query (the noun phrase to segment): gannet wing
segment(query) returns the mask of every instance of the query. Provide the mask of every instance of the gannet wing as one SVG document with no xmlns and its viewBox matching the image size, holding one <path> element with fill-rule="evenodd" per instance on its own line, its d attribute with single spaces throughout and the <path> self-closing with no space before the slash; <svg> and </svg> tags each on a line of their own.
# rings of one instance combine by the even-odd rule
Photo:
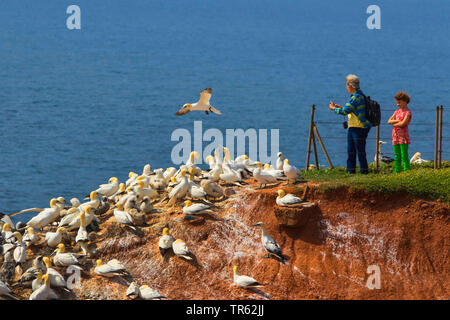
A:
<svg viewBox="0 0 450 320">
<path fill-rule="evenodd" d="M 220 115 L 222 113 L 220 111 L 211 106 L 210 105 L 209 111 L 213 112 Z"/>
<path fill-rule="evenodd" d="M 179 115 L 178 116 L 186 114 L 191 111 L 190 110 L 188 107 L 184 106 L 176 113 L 175 114 L 175 115 Z"/>
<path fill-rule="evenodd" d="M 200 93 L 200 99 L 197 104 L 209 106 L 210 100 L 212 93 L 212 89 L 210 88 L 208 88 L 204 90 Z"/>
</svg>

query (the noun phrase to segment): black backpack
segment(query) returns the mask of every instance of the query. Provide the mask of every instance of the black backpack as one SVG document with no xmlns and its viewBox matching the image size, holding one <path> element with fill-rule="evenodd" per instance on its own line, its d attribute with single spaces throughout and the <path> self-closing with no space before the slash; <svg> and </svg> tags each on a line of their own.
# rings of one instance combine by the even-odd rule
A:
<svg viewBox="0 0 450 320">
<path fill-rule="evenodd" d="M 379 103 L 375 101 L 370 99 L 370 96 L 366 97 L 367 96 L 364 96 L 365 100 L 365 118 L 374 126 L 379 126 L 380 124 L 381 116 L 381 112 Z"/>
</svg>

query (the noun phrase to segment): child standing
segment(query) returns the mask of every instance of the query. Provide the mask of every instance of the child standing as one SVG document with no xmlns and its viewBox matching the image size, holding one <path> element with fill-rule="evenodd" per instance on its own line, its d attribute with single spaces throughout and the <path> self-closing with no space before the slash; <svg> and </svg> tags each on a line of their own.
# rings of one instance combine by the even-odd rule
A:
<svg viewBox="0 0 450 320">
<path fill-rule="evenodd" d="M 397 173 L 401 171 L 401 163 L 403 160 L 403 170 L 406 171 L 410 169 L 410 165 L 408 153 L 408 145 L 410 144 L 410 140 L 408 130 L 408 126 L 411 120 L 412 116 L 411 110 L 408 107 L 408 103 L 410 102 L 410 98 L 408 94 L 404 92 L 398 92 L 395 96 L 395 100 L 398 108 L 390 118 L 387 123 L 393 125 L 392 136 L 392 143 L 394 151 L 395 157 L 395 164 L 394 171 Z"/>
</svg>

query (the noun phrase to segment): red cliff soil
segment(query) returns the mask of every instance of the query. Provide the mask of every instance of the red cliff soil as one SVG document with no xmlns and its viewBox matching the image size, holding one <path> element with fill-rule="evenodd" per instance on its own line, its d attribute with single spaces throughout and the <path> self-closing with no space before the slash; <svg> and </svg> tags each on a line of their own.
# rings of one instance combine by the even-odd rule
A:
<svg viewBox="0 0 450 320">
<path fill-rule="evenodd" d="M 331 194 L 319 194 L 316 186 L 312 184 L 308 200 L 319 204 L 320 211 L 310 218 L 306 225 L 298 229 L 279 227 L 274 212 L 277 187 L 255 190 L 256 185 L 252 184 L 235 189 L 236 193 L 225 201 L 216 203 L 219 207 L 213 215 L 205 217 L 204 221 L 190 223 L 183 220 L 180 207 L 166 207 L 156 206 L 161 212 L 150 214 L 146 222 L 151 226 L 143 228 L 144 236 L 140 238 L 129 231 L 118 226 L 109 213 L 102 217 L 101 231 L 98 235 L 99 239 L 96 257 L 106 261 L 115 258 L 121 261 L 139 285 L 147 284 L 171 299 L 450 299 L 449 267 L 450 211 L 449 204 L 411 199 L 405 196 L 383 196 L 356 193 L 350 189 L 343 189 Z M 94 275 L 92 266 L 83 277 L 81 289 L 75 289 L 78 299 L 126 299 L 127 284 L 119 278 L 107 279 Z M 194 264 L 173 255 L 163 261 L 158 248 L 158 240 L 164 226 L 168 226 L 172 235 L 185 241 L 196 258 Z M 288 259 L 284 264 L 272 258 L 262 258 L 265 253 L 260 241 L 261 229 L 251 225 L 259 221 L 264 222 L 270 235 L 278 242 Z M 241 273 L 252 277 L 267 285 L 257 290 L 247 290 L 234 286 L 232 268 L 234 264 L 239 265 Z M 366 285 L 369 275 L 366 271 L 371 264 L 380 267 L 381 288 L 371 290 Z M 301 196 L 303 185 L 296 187 L 280 187 Z"/>
</svg>

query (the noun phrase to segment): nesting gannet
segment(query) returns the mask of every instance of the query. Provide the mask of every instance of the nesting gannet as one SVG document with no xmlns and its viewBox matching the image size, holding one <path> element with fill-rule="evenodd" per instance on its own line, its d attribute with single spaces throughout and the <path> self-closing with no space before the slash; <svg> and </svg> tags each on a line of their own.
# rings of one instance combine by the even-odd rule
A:
<svg viewBox="0 0 450 320">
<path fill-rule="evenodd" d="M 97 265 L 94 270 L 94 273 L 101 276 L 108 277 L 120 276 L 129 275 L 125 268 L 119 261 L 115 259 L 111 260 L 106 264 L 102 264 L 104 263 L 100 259 L 96 261 Z"/>
<path fill-rule="evenodd" d="M 192 180 L 192 175 L 190 175 L 188 181 L 189 179 L 189 193 L 193 199 L 202 199 L 206 201 L 206 198 L 207 194 L 203 189 L 203 188 L 194 182 Z M 190 174 L 192 170 L 192 168 L 191 167 L 189 170 Z"/>
<path fill-rule="evenodd" d="M 150 179 L 150 187 L 154 190 L 161 192 L 165 189 L 167 185 L 166 180 L 164 177 L 164 174 L 163 169 L 158 169 L 154 171 L 156 173 Z"/>
<path fill-rule="evenodd" d="M 88 255 L 89 253 L 88 247 L 89 239 L 88 233 L 86 227 L 85 216 L 85 212 L 81 212 L 80 215 L 80 226 L 77 233 L 75 240 L 76 243 L 79 244 L 84 254 L 84 255 Z"/>
<path fill-rule="evenodd" d="M 214 181 L 219 181 L 220 177 L 220 175 L 224 173 L 222 163 L 216 163 L 213 169 L 209 171 L 206 175 L 208 177 Z"/>
<path fill-rule="evenodd" d="M 209 169 L 211 170 L 213 169 L 215 165 L 215 161 L 213 156 L 209 155 L 205 158 L 205 162 L 209 165 Z"/>
<path fill-rule="evenodd" d="M 75 197 L 76 198 L 72 198 L 70 201 L 71 204 L 73 208 L 76 208 L 80 206 L 80 204 L 81 204 L 79 199 Z"/>
<path fill-rule="evenodd" d="M 79 264 L 79 262 L 75 254 L 71 253 L 66 253 L 65 250 L 65 245 L 62 243 L 60 243 L 55 251 L 56 253 L 53 259 L 55 265 L 61 267 L 65 267 L 67 266 Z"/>
<path fill-rule="evenodd" d="M 75 208 L 73 207 L 68 210 L 67 210 L 66 214 L 62 217 L 58 225 L 59 227 L 67 225 L 79 214 L 80 210 L 79 206 Z"/>
<path fill-rule="evenodd" d="M 412 164 L 416 164 L 427 163 L 432 162 L 429 160 L 425 160 L 421 158 L 421 154 L 420 152 L 416 152 L 410 160 L 411 165 Z"/>
<path fill-rule="evenodd" d="M 28 227 L 24 235 L 23 240 L 27 247 L 39 241 L 39 239 L 35 233 L 33 228 L 32 227 Z"/>
<path fill-rule="evenodd" d="M 2 266 L 0 272 L 0 280 L 11 284 L 15 276 L 15 262 L 13 259 L 12 254 L 11 252 L 8 252 L 4 253 L 4 258 Z"/>
<path fill-rule="evenodd" d="M 42 276 L 42 280 L 44 281 L 44 284 L 42 285 L 36 290 L 31 294 L 29 300 L 56 300 L 60 298 L 56 295 L 56 294 L 50 287 L 51 283 L 50 276 L 46 274 Z"/>
<path fill-rule="evenodd" d="M 27 286 L 31 285 L 33 280 L 35 280 L 38 274 L 42 274 L 46 272 L 46 268 L 44 263 L 43 262 L 43 258 L 42 256 L 38 256 L 33 260 L 32 265 L 32 266 L 25 271 L 21 276 L 19 280 L 19 283 L 25 286 Z"/>
<path fill-rule="evenodd" d="M 152 288 L 151 289 L 148 285 L 144 285 L 139 287 L 139 297 L 146 300 L 159 300 L 165 298 L 167 297 L 161 295 L 158 291 Z"/>
<path fill-rule="evenodd" d="M 3 281 L 0 280 L 0 296 L 2 296 L 7 297 L 11 299 L 18 300 L 17 298 L 12 295 L 12 292 Z"/>
<path fill-rule="evenodd" d="M 222 164 L 223 173 L 219 175 L 220 180 L 224 181 L 225 183 L 234 184 L 241 186 L 240 183 L 242 180 L 242 175 L 240 170 L 242 170 L 243 169 L 235 170 L 231 169 L 228 164 L 224 163 L 225 164 Z"/>
<path fill-rule="evenodd" d="M 159 240 L 158 244 L 161 255 L 164 256 L 171 248 L 172 250 L 172 245 L 175 240 L 169 233 L 169 229 L 168 228 L 164 228 L 163 231 L 163 235 Z"/>
<path fill-rule="evenodd" d="M 245 288 L 256 287 L 260 287 L 264 285 L 262 284 L 261 284 L 257 281 L 249 276 L 241 275 L 238 272 L 238 266 L 233 266 L 234 282 L 234 284 L 240 287 Z"/>
<path fill-rule="evenodd" d="M 257 162 L 257 168 L 253 171 L 253 175 L 254 177 L 260 185 L 259 189 L 261 189 L 263 184 L 265 186 L 268 184 L 272 183 L 276 183 L 278 182 L 277 178 L 274 177 L 268 173 L 262 170 L 262 164 L 259 162 Z"/>
<path fill-rule="evenodd" d="M 212 88 L 207 88 L 200 93 L 200 98 L 198 102 L 191 104 L 184 104 L 183 107 L 174 115 L 183 115 L 191 111 L 204 111 L 208 115 L 209 111 L 213 112 L 217 114 L 221 114 L 221 112 L 210 105 L 210 100 L 212 92 Z"/>
<path fill-rule="evenodd" d="M 165 180 L 166 180 L 166 183 L 170 183 L 169 182 L 174 175 L 176 174 L 177 170 L 177 169 L 173 167 L 168 167 L 170 168 L 167 168 L 163 175 Z"/>
<path fill-rule="evenodd" d="M 157 191 L 152 189 L 153 188 L 145 187 L 144 181 L 138 181 L 137 186 L 134 191 L 136 192 L 137 198 L 138 200 L 142 200 L 144 197 L 148 197 L 151 199 L 157 198 L 159 195 Z"/>
<path fill-rule="evenodd" d="M 214 199 L 223 197 L 224 196 L 224 192 L 221 186 L 211 179 L 203 179 L 200 184 L 200 185 L 207 194 L 209 196 L 213 197 Z"/>
<path fill-rule="evenodd" d="M 124 211 L 123 207 L 121 204 L 117 204 L 116 207 L 116 208 L 113 213 L 115 218 L 118 223 L 130 226 L 133 228 L 135 228 L 133 224 L 133 221 L 131 216 L 128 212 Z"/>
<path fill-rule="evenodd" d="M 264 164 L 264 172 L 269 174 L 274 177 L 278 179 L 276 180 L 285 180 L 286 178 L 286 176 L 284 174 L 283 170 L 278 170 L 273 168 L 273 166 L 268 164 Z"/>
<path fill-rule="evenodd" d="M 129 172 L 129 179 L 126 181 L 125 186 L 127 187 L 131 185 L 131 184 L 135 182 L 135 181 L 139 175 L 137 173 L 133 172 Z"/>
<path fill-rule="evenodd" d="M 186 165 L 187 170 L 188 169 L 195 165 L 195 160 L 198 160 L 200 156 L 198 152 L 196 151 L 192 151 L 189 156 L 188 160 L 185 165 Z"/>
<path fill-rule="evenodd" d="M 119 184 L 119 188 L 118 190 L 114 195 L 110 197 L 110 199 L 114 200 L 114 202 L 118 202 L 123 195 L 126 194 L 126 190 L 124 182 Z"/>
<path fill-rule="evenodd" d="M 253 225 L 256 226 L 260 226 L 262 229 L 261 239 L 263 247 L 267 251 L 269 255 L 273 255 L 280 260 L 283 261 L 284 259 L 281 248 L 280 247 L 275 241 L 267 232 L 265 226 L 262 221 L 257 223 Z"/>
<path fill-rule="evenodd" d="M 55 248 L 56 247 L 61 243 L 63 234 L 66 235 L 67 238 L 70 238 L 65 228 L 64 227 L 60 227 L 55 231 L 57 232 L 47 232 L 45 235 L 45 239 L 47 243 L 48 246 L 51 247 Z"/>
<path fill-rule="evenodd" d="M 188 215 L 194 215 L 198 214 L 211 213 L 213 212 L 208 205 L 200 203 L 191 204 L 193 203 L 189 200 L 187 200 L 185 201 L 185 205 L 183 208 L 183 213 L 187 214 Z"/>
<path fill-rule="evenodd" d="M 63 276 L 57 271 L 53 268 L 51 266 L 51 261 L 49 257 L 44 257 L 43 260 L 46 267 L 46 275 L 49 275 L 50 285 L 53 287 L 67 288 L 66 283 Z"/>
<path fill-rule="evenodd" d="M 127 289 L 126 294 L 129 298 L 133 299 L 137 299 L 135 298 L 139 297 L 139 287 L 135 282 L 131 282 L 128 288 Z"/>
<path fill-rule="evenodd" d="M 300 198 L 292 194 L 286 194 L 285 191 L 281 189 L 277 191 L 278 197 L 277 195 L 276 201 L 277 205 L 285 207 L 293 207 L 300 206 L 304 201 Z"/>
<path fill-rule="evenodd" d="M 2 223 L 7 223 L 11 226 L 15 226 L 14 225 L 10 217 L 6 214 L 0 212 L 0 221 L 4 222 Z"/>
<path fill-rule="evenodd" d="M 109 197 L 115 194 L 119 189 L 119 181 L 117 177 L 111 177 L 108 184 L 103 184 L 99 185 L 99 188 L 95 190 L 98 196 L 103 197 Z"/>
<path fill-rule="evenodd" d="M 12 242 L 13 238 L 13 233 L 11 230 L 11 224 L 7 223 L 3 223 L 5 224 L 3 225 L 1 235 L 4 240 L 4 242 L 9 243 L 7 242 Z"/>
<path fill-rule="evenodd" d="M 187 172 L 184 168 L 180 173 L 181 177 L 181 182 L 175 186 L 169 194 L 169 198 L 172 201 L 180 200 L 180 199 L 184 198 L 186 194 L 189 190 L 189 182 L 187 177 L 186 176 Z"/>
<path fill-rule="evenodd" d="M 151 203 L 149 198 L 145 196 L 139 205 L 139 211 L 145 214 L 151 213 L 153 210 L 153 206 Z"/>
<path fill-rule="evenodd" d="M 37 228 L 35 229 L 40 229 L 49 224 L 55 221 L 59 216 L 61 208 L 57 199 L 53 198 L 50 202 L 50 208 L 47 208 L 42 211 L 35 216 L 30 220 L 27 222 L 27 226 L 30 227 Z"/>
<path fill-rule="evenodd" d="M 189 250 L 189 249 L 184 241 L 180 239 L 176 239 L 172 244 L 172 247 L 173 251 L 176 255 L 186 259 L 187 260 L 193 260 L 193 259 Z"/>
<path fill-rule="evenodd" d="M 142 174 L 142 175 L 147 176 L 153 175 L 152 174 L 151 166 L 150 164 L 146 164 L 143 169 Z"/>
<path fill-rule="evenodd" d="M 283 171 L 287 178 L 287 183 L 289 183 L 292 179 L 294 182 L 298 179 L 299 179 L 300 170 L 294 166 L 290 164 L 288 159 L 286 158 L 285 157 L 283 167 Z"/>
<path fill-rule="evenodd" d="M 95 214 L 92 206 L 88 205 L 83 208 L 83 209 L 85 213 L 85 220 L 86 226 L 89 226 L 94 219 L 95 218 Z M 68 223 L 66 227 L 68 231 L 74 230 L 80 227 L 81 219 L 80 221 L 80 216 L 81 215 L 77 214 L 70 223 Z M 82 205 L 81 205 L 79 210 L 81 210 Z"/>
<path fill-rule="evenodd" d="M 85 208 L 88 206 L 92 207 L 92 209 L 97 209 L 100 205 L 101 200 L 100 199 L 98 196 L 97 192 L 95 190 L 90 193 L 90 201 L 82 203 L 78 208 L 79 212 L 85 211 Z M 78 215 L 75 216 L 78 217 Z M 89 223 L 86 224 L 89 225 Z M 78 229 L 78 226 L 77 227 Z"/>
<path fill-rule="evenodd" d="M 27 256 L 27 252 L 25 243 L 22 240 L 22 235 L 18 232 L 17 231 L 12 234 L 17 238 L 16 246 L 14 250 L 13 255 L 14 259 L 17 264 L 23 264 L 26 260 Z"/>
<path fill-rule="evenodd" d="M 43 278 L 43 274 L 41 272 L 37 272 L 35 279 L 33 279 L 31 283 L 31 287 L 33 291 L 33 292 L 40 288 L 43 284 L 44 279 Z"/>
</svg>

